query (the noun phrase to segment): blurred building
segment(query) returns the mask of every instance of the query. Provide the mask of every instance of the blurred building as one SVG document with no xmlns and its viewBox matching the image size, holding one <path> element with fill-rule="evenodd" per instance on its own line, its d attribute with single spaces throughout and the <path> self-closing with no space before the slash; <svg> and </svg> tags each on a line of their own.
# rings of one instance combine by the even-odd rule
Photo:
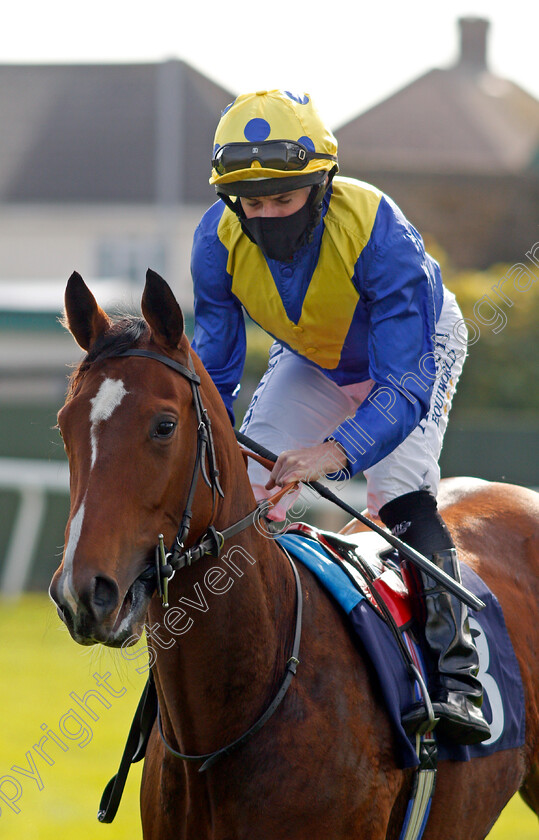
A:
<svg viewBox="0 0 539 840">
<path fill-rule="evenodd" d="M 373 183 L 391 195 L 422 233 L 431 235 L 449 254 L 454 264 L 460 267 L 486 267 L 498 261 L 513 262 L 520 259 L 539 238 L 539 102 L 519 86 L 490 72 L 487 59 L 488 21 L 480 18 L 459 19 L 460 51 L 456 64 L 445 69 L 433 69 L 385 100 L 337 130 L 341 173 Z"/>
<path fill-rule="evenodd" d="M 189 264 L 192 235 L 201 213 L 215 198 L 208 181 L 213 135 L 219 114 L 234 96 L 178 59 L 161 63 L 94 65 L 0 65 L 0 280 L 15 285 L 27 280 L 64 282 L 75 268 L 87 279 L 104 278 L 142 283 L 148 265 L 166 276 L 183 304 L 192 306 Z"/>
<path fill-rule="evenodd" d="M 184 307 L 192 307 L 189 261 L 192 235 L 200 215 L 215 198 L 208 182 L 210 150 L 218 114 L 234 96 L 182 61 L 172 60 L 160 63 L 93 65 L 0 65 L 0 282 L 62 281 L 75 269 L 88 279 L 106 278 L 141 284 L 148 265 L 165 274 Z M 460 20 L 460 55 L 453 67 L 432 70 L 339 129 L 341 172 L 377 184 L 396 200 L 422 233 L 432 234 L 459 266 L 485 266 L 500 260 L 515 261 L 538 240 L 537 215 L 539 200 L 539 102 L 515 84 L 490 73 L 487 58 L 488 20 L 468 18 Z"/>
</svg>

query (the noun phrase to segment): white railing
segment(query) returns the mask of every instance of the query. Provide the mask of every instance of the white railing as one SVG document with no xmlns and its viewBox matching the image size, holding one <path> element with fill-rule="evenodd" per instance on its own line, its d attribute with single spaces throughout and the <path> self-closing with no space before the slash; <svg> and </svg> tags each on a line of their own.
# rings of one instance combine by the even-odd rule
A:
<svg viewBox="0 0 539 840">
<path fill-rule="evenodd" d="M 19 504 L 7 546 L 0 581 L 0 592 L 6 596 L 17 596 L 23 591 L 29 575 L 31 564 L 43 525 L 47 495 L 49 491 L 69 493 L 69 476 L 67 464 L 63 462 L 9 458 L 0 458 L 0 489 L 16 490 L 19 495 Z"/>
<path fill-rule="evenodd" d="M 9 458 L 0 458 L 0 489 L 16 491 L 19 496 L 18 508 L 8 541 L 0 577 L 0 594 L 11 597 L 18 596 L 24 589 L 28 579 L 31 565 L 42 529 L 48 492 L 69 494 L 69 473 L 67 464 L 63 462 Z M 366 482 L 356 481 L 347 484 L 327 483 L 346 502 L 362 512 L 366 506 Z M 315 498 L 313 492 L 307 491 L 305 502 L 305 513 L 311 512 L 322 518 L 321 527 L 339 528 L 339 524 L 326 520 L 337 509 L 321 498 Z M 300 513 L 298 518 L 302 518 L 304 513 Z"/>
<path fill-rule="evenodd" d="M 43 526 L 48 492 L 69 493 L 69 472 L 66 462 L 8 458 L 0 458 L 0 488 L 17 492 L 19 497 L 18 508 L 8 541 L 0 578 L 0 593 L 5 596 L 16 597 L 24 590 L 31 571 L 31 565 Z M 331 489 L 337 490 L 340 497 L 360 510 L 366 506 L 366 485 L 362 482 L 354 482 L 346 486 L 329 483 Z M 318 515 L 323 511 L 326 516 L 332 507 L 322 499 L 316 498 L 312 492 L 307 491 L 305 495 L 305 513 L 312 511 Z M 302 518 L 305 514 L 301 512 L 297 518 Z"/>
</svg>

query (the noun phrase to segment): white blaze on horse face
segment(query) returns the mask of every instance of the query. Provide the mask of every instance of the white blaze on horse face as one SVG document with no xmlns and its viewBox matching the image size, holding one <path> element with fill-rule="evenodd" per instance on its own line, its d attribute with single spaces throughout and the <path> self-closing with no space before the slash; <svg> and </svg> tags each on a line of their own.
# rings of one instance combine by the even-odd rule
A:
<svg viewBox="0 0 539 840">
<path fill-rule="evenodd" d="M 72 592 L 71 581 L 74 555 L 80 538 L 85 511 L 85 502 L 83 501 L 78 510 L 71 520 L 69 532 L 69 539 L 64 554 L 64 565 L 62 585 L 63 595 L 65 600 L 71 608 L 75 615 L 77 611 L 77 602 Z"/>
<path fill-rule="evenodd" d="M 95 397 L 90 400 L 91 406 L 90 417 L 91 465 L 92 469 L 97 459 L 97 428 L 99 424 L 109 419 L 113 412 L 120 404 L 127 392 L 122 381 L 106 377 L 101 384 Z M 78 603 L 72 585 L 73 567 L 74 559 L 82 531 L 85 513 L 85 497 L 70 522 L 68 542 L 64 554 L 61 584 L 64 599 L 69 605 L 74 615 L 77 613 Z"/>
<path fill-rule="evenodd" d="M 91 439 L 91 467 L 94 467 L 97 457 L 97 427 L 101 422 L 108 420 L 114 411 L 120 404 L 127 392 L 122 381 L 113 379 L 106 377 L 102 383 L 95 397 L 90 400 L 92 406 L 90 415 L 91 427 L 90 435 Z"/>
</svg>

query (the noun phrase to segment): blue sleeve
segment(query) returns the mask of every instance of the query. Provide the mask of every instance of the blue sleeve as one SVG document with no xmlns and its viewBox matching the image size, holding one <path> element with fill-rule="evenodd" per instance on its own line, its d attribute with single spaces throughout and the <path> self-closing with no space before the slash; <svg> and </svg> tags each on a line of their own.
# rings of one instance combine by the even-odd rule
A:
<svg viewBox="0 0 539 840">
<path fill-rule="evenodd" d="M 369 376 L 375 383 L 368 397 L 359 407 L 355 415 L 344 421 L 331 437 L 343 446 L 349 457 L 349 471 L 352 475 L 373 465 L 390 453 L 402 442 L 428 413 L 435 376 L 433 341 L 436 321 L 435 298 L 437 289 L 442 287 L 438 265 L 426 254 L 421 237 L 393 203 L 385 197 L 381 203 L 370 240 L 356 264 L 355 278 L 368 312 L 368 340 Z"/>
<path fill-rule="evenodd" d="M 224 402 L 233 425 L 234 423 L 233 403 L 242 376 L 246 351 L 246 340 L 243 310 L 239 301 L 231 292 L 231 277 L 226 270 L 227 251 L 216 236 L 203 230 L 204 219 L 195 232 L 191 261 L 191 267 L 194 289 L 194 307 L 195 323 L 193 348 L 199 356 L 217 388 Z"/>
</svg>

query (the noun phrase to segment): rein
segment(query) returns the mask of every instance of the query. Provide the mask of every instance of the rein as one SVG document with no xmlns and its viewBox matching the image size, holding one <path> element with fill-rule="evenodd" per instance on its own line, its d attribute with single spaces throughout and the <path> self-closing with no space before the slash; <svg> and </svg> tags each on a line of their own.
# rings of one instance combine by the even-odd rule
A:
<svg viewBox="0 0 539 840">
<path fill-rule="evenodd" d="M 319 481 L 305 481 L 305 484 L 315 490 L 318 494 L 336 505 L 380 536 L 401 554 L 408 558 L 413 564 L 426 573 L 433 579 L 470 608 L 479 611 L 485 608 L 485 603 L 478 598 L 458 581 L 451 577 L 427 558 L 389 531 L 381 527 L 333 493 Z M 235 431 L 236 437 L 238 441 L 274 464 L 278 456 L 241 432 Z"/>
<path fill-rule="evenodd" d="M 296 587 L 296 617 L 292 653 L 286 663 L 284 678 L 278 691 L 270 705 L 251 727 L 238 738 L 226 746 L 207 754 L 190 755 L 181 753 L 170 746 L 164 737 L 159 710 L 157 708 L 157 720 L 159 732 L 165 747 L 175 756 L 187 762 L 204 761 L 198 772 L 202 773 L 209 768 L 222 757 L 226 756 L 233 750 L 244 743 L 263 727 L 277 709 L 284 698 L 293 677 L 296 673 L 299 662 L 299 655 L 301 636 L 303 601 L 301 585 L 297 569 L 290 555 L 283 549 L 291 566 L 294 575 Z"/>
<path fill-rule="evenodd" d="M 273 497 L 273 503 L 267 500 L 237 522 L 220 532 L 213 525 L 209 526 L 205 535 L 193 546 L 184 551 L 192 517 L 192 505 L 200 472 L 205 482 L 212 489 L 213 513 L 215 509 L 216 496 L 225 497 L 220 485 L 210 420 L 199 392 L 200 378 L 196 373 L 190 354 L 187 367 L 164 355 L 141 349 L 133 349 L 121 353 L 118 357 L 132 356 L 152 359 L 166 365 L 189 380 L 197 419 L 197 451 L 189 491 L 179 529 L 170 552 L 166 550 L 163 535 L 159 535 L 156 550 L 155 574 L 157 581 L 157 589 L 164 606 L 168 606 L 168 583 L 177 570 L 190 565 L 209 554 L 217 558 L 227 539 L 259 521 L 278 499 L 292 488 L 290 484 Z M 303 604 L 301 582 L 295 564 L 286 550 L 281 547 L 291 566 L 295 582 L 296 596 L 294 636 L 291 654 L 286 663 L 284 678 L 274 698 L 263 714 L 239 737 L 222 748 L 206 754 L 190 755 L 179 752 L 166 741 L 163 733 L 155 683 L 151 671 L 135 715 L 117 774 L 109 782 L 104 791 L 97 816 L 100 822 L 111 823 L 116 814 L 131 764 L 142 759 L 156 718 L 160 736 L 166 749 L 173 755 L 187 762 L 203 761 L 198 772 L 203 772 L 248 740 L 262 728 L 275 712 L 284 698 L 299 665 Z M 206 468 L 206 457 L 209 465 L 209 476 Z"/>
</svg>

